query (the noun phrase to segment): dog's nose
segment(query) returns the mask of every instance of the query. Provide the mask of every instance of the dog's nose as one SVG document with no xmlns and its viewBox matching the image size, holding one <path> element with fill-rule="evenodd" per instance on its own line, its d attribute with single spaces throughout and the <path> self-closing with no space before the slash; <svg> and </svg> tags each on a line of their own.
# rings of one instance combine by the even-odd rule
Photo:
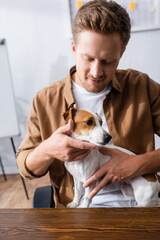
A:
<svg viewBox="0 0 160 240">
<path fill-rule="evenodd" d="M 104 144 L 106 144 L 111 140 L 112 136 L 108 134 L 105 134 L 104 137 Z"/>
</svg>

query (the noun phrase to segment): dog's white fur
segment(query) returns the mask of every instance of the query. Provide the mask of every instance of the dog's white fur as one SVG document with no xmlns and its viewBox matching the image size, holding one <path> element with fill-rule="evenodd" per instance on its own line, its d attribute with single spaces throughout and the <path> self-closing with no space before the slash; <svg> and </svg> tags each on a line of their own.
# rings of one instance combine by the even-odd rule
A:
<svg viewBox="0 0 160 240">
<path fill-rule="evenodd" d="M 78 207 L 80 199 L 82 194 L 83 184 L 89 177 L 99 169 L 102 165 L 110 160 L 110 156 L 105 155 L 99 152 L 99 150 L 93 149 L 88 156 L 83 159 L 79 160 L 80 161 L 64 162 L 67 169 L 73 177 L 74 181 L 74 200 L 66 206 L 71 208 Z M 157 178 L 156 182 L 151 182 L 147 180 L 142 176 L 140 176 L 128 181 L 127 180 L 127 184 L 123 183 L 121 185 L 121 190 L 124 196 L 129 196 L 135 199 L 137 203 L 137 207 L 143 207 L 160 206 L 160 199 L 158 195 L 160 191 L 160 184 Z M 91 142 L 97 145 L 101 145 L 104 140 L 104 134 L 106 134 L 105 130 L 102 127 L 99 122 L 99 118 L 96 114 L 92 113 L 96 123 L 95 127 L 87 133 L 82 129 L 81 134 L 75 134 L 73 130 L 71 136 L 74 138 L 79 139 Z M 88 199 L 88 196 L 96 184 L 95 182 L 85 189 L 84 201 L 81 207 L 88 207 L 92 201 Z M 108 148 L 115 148 L 120 150 L 131 155 L 135 155 L 132 152 L 120 147 L 114 146 L 104 145 Z"/>
</svg>

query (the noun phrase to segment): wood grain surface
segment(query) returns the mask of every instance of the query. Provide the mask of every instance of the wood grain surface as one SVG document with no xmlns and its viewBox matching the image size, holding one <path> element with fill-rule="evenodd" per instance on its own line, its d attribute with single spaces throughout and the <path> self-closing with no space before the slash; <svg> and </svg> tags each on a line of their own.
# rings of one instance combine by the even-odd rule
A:
<svg viewBox="0 0 160 240">
<path fill-rule="evenodd" d="M 60 240 L 65 239 L 71 240 L 88 239 L 110 239 L 121 240 L 130 239 L 128 240 L 136 239 L 143 240 L 160 239 L 160 208 L 91 208 L 86 209 L 0 209 L 0 240 L 6 240 L 11 239 L 15 240 L 38 239 L 58 239 Z"/>
</svg>

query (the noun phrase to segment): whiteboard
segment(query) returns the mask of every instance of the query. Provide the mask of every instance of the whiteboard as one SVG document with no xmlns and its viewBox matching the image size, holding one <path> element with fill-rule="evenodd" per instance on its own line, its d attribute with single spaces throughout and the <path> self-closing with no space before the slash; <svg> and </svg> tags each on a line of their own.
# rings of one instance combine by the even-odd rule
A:
<svg viewBox="0 0 160 240">
<path fill-rule="evenodd" d="M 16 110 L 14 93 L 13 89 L 11 76 L 8 58 L 6 45 L 6 41 L 1 39 L 0 40 L 0 138 L 3 138 L 16 136 L 20 134 Z"/>
</svg>

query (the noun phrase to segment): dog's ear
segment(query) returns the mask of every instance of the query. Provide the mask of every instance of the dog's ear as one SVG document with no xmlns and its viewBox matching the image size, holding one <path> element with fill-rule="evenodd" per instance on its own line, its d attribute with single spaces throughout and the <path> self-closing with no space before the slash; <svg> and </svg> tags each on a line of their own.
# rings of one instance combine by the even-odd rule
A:
<svg viewBox="0 0 160 240">
<path fill-rule="evenodd" d="M 64 112 L 63 116 L 66 121 L 68 121 L 70 119 L 74 119 L 74 116 L 77 110 L 75 107 L 70 107 L 68 111 Z"/>
<path fill-rule="evenodd" d="M 98 117 L 99 122 L 102 127 L 102 125 L 103 122 L 100 116 L 96 113 L 95 113 Z"/>
</svg>

